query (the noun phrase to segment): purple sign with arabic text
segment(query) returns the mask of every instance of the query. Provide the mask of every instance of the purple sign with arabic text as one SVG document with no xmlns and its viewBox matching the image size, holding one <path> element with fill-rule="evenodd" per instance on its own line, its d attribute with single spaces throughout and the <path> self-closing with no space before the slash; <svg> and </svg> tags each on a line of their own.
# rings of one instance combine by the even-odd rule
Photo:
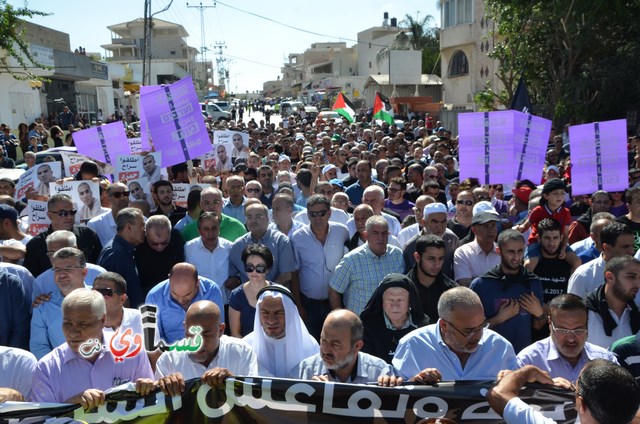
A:
<svg viewBox="0 0 640 424">
<path fill-rule="evenodd" d="M 467 178 L 478 178 L 481 184 L 512 184 L 514 179 L 513 166 L 513 156 L 514 114 L 510 111 L 463 113 L 458 115 L 459 143 L 460 180 Z"/>
<path fill-rule="evenodd" d="M 130 149 L 125 130 L 122 122 L 114 122 L 112 123 L 94 127 L 73 133 L 73 139 L 79 153 L 104 163 L 115 164 L 117 156 L 130 154 Z"/>
<path fill-rule="evenodd" d="M 536 184 L 540 183 L 545 163 L 545 157 L 552 125 L 550 120 L 517 111 L 506 111 L 514 115 L 514 175 L 512 181 L 516 180 L 521 181 L 526 179 Z"/>
<path fill-rule="evenodd" d="M 162 151 L 162 166 L 166 167 L 195 158 L 211 150 L 211 143 L 191 77 L 188 76 L 173 84 L 157 87 L 142 88 L 140 100 L 152 139 L 156 151 Z"/>
<path fill-rule="evenodd" d="M 598 190 L 604 190 L 610 192 L 627 190 L 628 186 L 628 169 L 626 120 L 617 120 L 591 123 L 569 127 L 569 138 L 570 142 L 572 195 L 590 194 Z"/>
</svg>

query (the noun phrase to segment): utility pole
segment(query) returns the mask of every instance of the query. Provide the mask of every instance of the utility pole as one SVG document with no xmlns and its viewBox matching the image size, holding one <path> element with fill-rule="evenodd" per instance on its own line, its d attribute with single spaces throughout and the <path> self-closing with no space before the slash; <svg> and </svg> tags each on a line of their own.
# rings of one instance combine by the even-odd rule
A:
<svg viewBox="0 0 640 424">
<path fill-rule="evenodd" d="M 151 15 L 150 11 L 151 7 L 151 0 L 145 0 L 144 7 L 144 30 L 143 34 L 142 57 L 142 85 L 148 85 L 148 80 L 147 75 L 149 72 L 150 62 L 147 66 L 150 47 L 149 41 L 151 34 Z"/>
<path fill-rule="evenodd" d="M 213 47 L 217 50 L 215 54 L 219 57 L 216 60 L 216 66 L 218 73 L 218 84 L 221 89 L 226 87 L 227 80 L 229 76 L 228 70 L 225 68 L 225 63 L 229 60 L 223 56 L 223 49 L 227 48 L 225 41 L 221 42 L 216 41 Z"/>
<path fill-rule="evenodd" d="M 207 53 L 206 53 L 208 49 L 206 45 L 205 35 L 205 31 L 204 12 L 207 8 L 215 8 L 215 2 L 213 6 L 204 6 L 201 1 L 198 6 L 187 3 L 187 8 L 194 8 L 198 9 L 200 13 L 201 27 L 201 56 L 203 61 L 202 66 L 203 64 L 203 85 L 206 85 L 207 76 Z"/>
</svg>

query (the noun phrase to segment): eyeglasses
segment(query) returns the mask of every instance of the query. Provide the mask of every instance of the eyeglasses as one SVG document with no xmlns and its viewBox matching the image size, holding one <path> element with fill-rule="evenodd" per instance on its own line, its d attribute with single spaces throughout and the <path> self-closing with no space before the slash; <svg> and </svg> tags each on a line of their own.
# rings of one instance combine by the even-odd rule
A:
<svg viewBox="0 0 640 424">
<path fill-rule="evenodd" d="M 121 196 L 129 197 L 130 193 L 130 191 L 124 191 L 120 192 L 115 192 L 111 193 L 111 196 L 117 199 L 123 197 Z"/>
<path fill-rule="evenodd" d="M 401 189 L 397 188 L 393 188 L 389 187 L 388 189 L 387 187 L 388 192 L 395 193 L 401 191 Z"/>
<path fill-rule="evenodd" d="M 123 292 L 117 291 L 110 288 L 94 288 L 92 289 L 98 292 L 104 296 L 108 297 L 112 297 L 114 294 L 121 295 L 123 294 Z"/>
<path fill-rule="evenodd" d="M 245 272 L 247 273 L 256 272 L 262 274 L 266 273 L 267 269 L 266 265 L 261 265 L 245 264 Z"/>
<path fill-rule="evenodd" d="M 78 211 L 74 209 L 70 210 L 66 210 L 62 209 L 63 210 L 55 211 L 49 211 L 50 213 L 58 215 L 60 217 L 67 217 L 68 215 L 75 216 L 77 212 Z"/>
<path fill-rule="evenodd" d="M 588 330 L 584 328 L 573 329 L 557 328 L 554 324 L 552 320 L 551 323 L 551 327 L 553 331 L 561 335 L 568 335 L 570 334 L 579 337 L 585 336 L 588 332 Z"/>
<path fill-rule="evenodd" d="M 57 267 L 54 267 L 53 270 L 54 273 L 70 273 L 74 270 L 83 269 L 86 267 L 78 266 L 70 266 L 68 267 L 61 268 Z"/>
<path fill-rule="evenodd" d="M 490 325 L 488 321 L 483 324 L 479 327 L 475 329 L 470 330 L 466 332 L 463 332 L 456 328 L 452 323 L 448 321 L 443 319 L 443 321 L 444 321 L 461 335 L 466 339 L 468 339 L 472 338 L 475 334 L 480 333 L 481 333 L 486 329 L 487 329 Z"/>
<path fill-rule="evenodd" d="M 308 211 L 308 213 L 309 217 L 314 218 L 319 217 L 323 217 L 327 214 L 328 210 L 329 209 L 325 209 L 321 211 Z"/>
<path fill-rule="evenodd" d="M 457 199 L 456 204 L 461 205 L 471 206 L 475 203 L 473 201 L 469 200 L 458 200 Z"/>
<path fill-rule="evenodd" d="M 252 193 L 258 193 L 262 190 L 258 188 L 247 188 L 246 191 Z"/>
</svg>

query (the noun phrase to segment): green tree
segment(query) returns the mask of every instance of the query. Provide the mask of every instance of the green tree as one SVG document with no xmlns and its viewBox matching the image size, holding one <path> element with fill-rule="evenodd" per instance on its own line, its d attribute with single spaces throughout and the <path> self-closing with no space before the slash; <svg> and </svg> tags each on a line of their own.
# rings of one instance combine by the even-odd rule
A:
<svg viewBox="0 0 640 424">
<path fill-rule="evenodd" d="M 532 101 L 543 114 L 553 119 L 556 125 L 574 122 L 602 120 L 624 117 L 627 109 L 633 105 L 637 107 L 640 91 L 640 80 L 635 76 L 640 65 L 640 39 L 635 28 L 637 18 L 640 14 L 640 1 L 634 0 L 486 0 L 486 15 L 494 22 L 498 37 L 496 45 L 490 56 L 501 61 L 497 75 L 506 88 L 506 104 L 510 103 L 520 75 L 524 72 Z"/>
<path fill-rule="evenodd" d="M 427 74 L 434 73 L 440 76 L 440 70 L 439 37 L 440 29 L 431 25 L 434 20 L 433 16 L 427 15 L 420 20 L 416 20 L 411 16 L 407 14 L 400 24 L 404 29 L 399 32 L 395 37 L 391 45 L 381 50 L 378 54 L 376 59 L 379 63 L 389 56 L 390 50 L 411 50 L 422 51 L 422 64 L 421 69 L 423 74 Z"/>
<path fill-rule="evenodd" d="M 48 13 L 32 10 L 27 7 L 15 7 L 7 3 L 7 0 L 0 0 L 0 72 L 5 72 L 10 73 L 15 79 L 30 79 L 37 78 L 28 70 L 34 67 L 47 69 L 47 67 L 39 63 L 31 54 L 29 48 L 29 44 L 24 37 L 25 31 L 22 26 L 24 18 L 31 18 L 35 16 L 47 16 Z M 12 58 L 16 60 L 25 73 L 18 73 L 10 62 Z"/>
</svg>

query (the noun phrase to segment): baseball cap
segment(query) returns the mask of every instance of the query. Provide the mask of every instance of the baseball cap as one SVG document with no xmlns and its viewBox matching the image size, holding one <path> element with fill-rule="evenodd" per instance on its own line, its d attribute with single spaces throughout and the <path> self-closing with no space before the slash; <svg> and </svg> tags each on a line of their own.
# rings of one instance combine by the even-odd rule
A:
<svg viewBox="0 0 640 424">
<path fill-rule="evenodd" d="M 513 195 L 520 200 L 525 203 L 528 203 L 532 190 L 531 188 L 525 185 L 524 185 L 519 188 L 515 189 L 512 190 Z"/>
<path fill-rule="evenodd" d="M 473 216 L 480 213 L 489 213 L 498 216 L 498 214 L 494 206 L 488 201 L 480 201 L 473 206 L 472 213 Z"/>
<path fill-rule="evenodd" d="M 475 214 L 472 219 L 472 226 L 475 225 L 480 225 L 485 224 L 489 222 L 497 222 L 500 220 L 498 215 L 493 213 L 487 212 L 480 212 L 476 214 Z"/>
</svg>

